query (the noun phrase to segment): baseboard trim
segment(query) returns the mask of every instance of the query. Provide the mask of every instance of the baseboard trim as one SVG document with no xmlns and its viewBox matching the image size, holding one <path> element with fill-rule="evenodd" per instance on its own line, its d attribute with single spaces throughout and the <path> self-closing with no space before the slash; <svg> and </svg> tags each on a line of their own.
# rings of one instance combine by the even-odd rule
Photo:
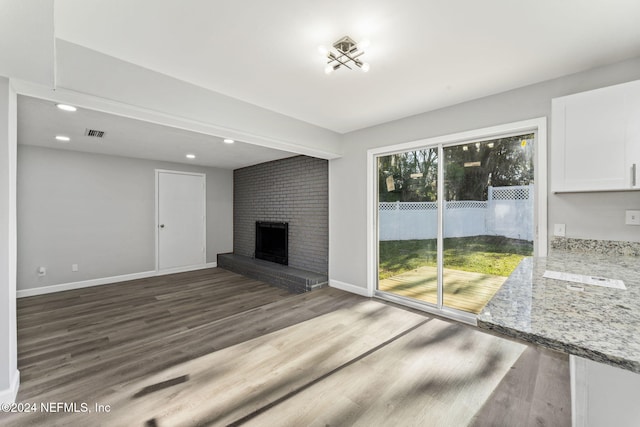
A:
<svg viewBox="0 0 640 427">
<path fill-rule="evenodd" d="M 13 377 L 9 388 L 4 390 L 0 390 L 0 403 L 15 403 L 20 383 L 20 373 L 17 369 L 12 376 Z"/>
<path fill-rule="evenodd" d="M 20 290 L 16 290 L 16 297 L 21 298 L 46 294 L 66 291 L 121 282 L 152 277 L 211 268 L 217 267 L 217 262 L 206 263 L 206 264 L 155 271 L 149 271 L 109 277 L 88 280 L 40 287 L 36 288 Z"/>
<path fill-rule="evenodd" d="M 330 279 L 329 282 L 329 286 L 352 293 L 366 297 L 371 297 L 367 288 L 362 287 L 339 281 Z"/>
</svg>

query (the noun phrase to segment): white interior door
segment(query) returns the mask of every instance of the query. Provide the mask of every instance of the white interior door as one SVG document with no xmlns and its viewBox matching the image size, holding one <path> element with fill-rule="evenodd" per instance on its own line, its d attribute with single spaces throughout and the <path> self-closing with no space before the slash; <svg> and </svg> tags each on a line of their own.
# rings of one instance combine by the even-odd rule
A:
<svg viewBox="0 0 640 427">
<path fill-rule="evenodd" d="M 205 175 L 167 171 L 156 171 L 157 175 L 157 263 L 159 270 L 206 264 L 206 221 L 205 202 L 206 198 L 205 185 Z"/>
</svg>

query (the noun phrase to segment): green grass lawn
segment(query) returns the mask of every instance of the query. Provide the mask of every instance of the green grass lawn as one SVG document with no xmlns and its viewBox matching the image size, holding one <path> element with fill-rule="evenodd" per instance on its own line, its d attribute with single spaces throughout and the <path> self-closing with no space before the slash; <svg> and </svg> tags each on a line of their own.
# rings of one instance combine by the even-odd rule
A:
<svg viewBox="0 0 640 427">
<path fill-rule="evenodd" d="M 445 268 L 503 276 L 508 276 L 525 256 L 531 256 L 533 252 L 533 242 L 511 239 L 499 236 L 476 236 L 461 238 L 450 238 L 444 239 L 444 264 Z M 423 240 L 387 241 L 380 242 L 379 255 L 380 262 L 379 271 L 379 278 L 384 279 L 424 266 L 436 266 L 436 239 Z"/>
</svg>

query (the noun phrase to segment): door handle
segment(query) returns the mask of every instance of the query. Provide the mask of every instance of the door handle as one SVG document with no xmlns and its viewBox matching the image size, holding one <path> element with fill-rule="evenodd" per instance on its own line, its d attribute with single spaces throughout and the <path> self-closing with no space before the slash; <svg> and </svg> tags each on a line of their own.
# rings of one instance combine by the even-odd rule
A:
<svg viewBox="0 0 640 427">
<path fill-rule="evenodd" d="M 165 226 L 164 224 L 160 224 L 159 227 L 160 228 L 162 229 L 166 227 Z"/>
<path fill-rule="evenodd" d="M 634 187 L 636 186 L 636 164 L 634 163 L 631 168 L 631 186 Z"/>
</svg>

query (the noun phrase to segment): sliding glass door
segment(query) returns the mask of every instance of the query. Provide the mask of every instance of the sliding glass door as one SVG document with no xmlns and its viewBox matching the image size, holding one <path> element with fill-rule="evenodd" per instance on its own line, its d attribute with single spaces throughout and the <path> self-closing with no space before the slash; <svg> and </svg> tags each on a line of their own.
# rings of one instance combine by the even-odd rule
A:
<svg viewBox="0 0 640 427">
<path fill-rule="evenodd" d="M 438 297 L 437 240 L 438 234 L 438 148 L 430 148 L 387 155 L 378 158 L 378 188 L 379 212 L 378 216 L 379 232 L 378 254 L 379 258 L 378 289 L 404 297 L 417 299 L 435 305 L 439 304 Z"/>
<path fill-rule="evenodd" d="M 534 133 L 500 138 L 436 146 L 384 155 L 377 157 L 377 202 L 378 269 L 377 292 L 383 296 L 389 295 L 441 309 L 445 308 L 477 315 L 524 256 L 533 255 L 534 225 Z"/>
</svg>

